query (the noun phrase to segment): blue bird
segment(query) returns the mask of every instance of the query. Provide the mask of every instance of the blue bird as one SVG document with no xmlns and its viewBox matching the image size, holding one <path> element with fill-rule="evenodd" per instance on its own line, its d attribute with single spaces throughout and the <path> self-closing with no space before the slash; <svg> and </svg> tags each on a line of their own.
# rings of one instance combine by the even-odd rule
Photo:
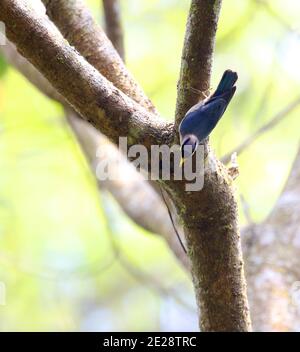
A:
<svg viewBox="0 0 300 352">
<path fill-rule="evenodd" d="M 235 84 L 238 78 L 237 73 L 230 70 L 226 70 L 223 75 L 221 80 L 215 92 L 207 99 L 193 106 L 186 114 L 179 126 L 179 130 L 181 149 L 181 160 L 180 165 L 182 165 L 186 159 L 192 156 L 195 152 L 198 146 L 212 131 L 224 113 L 236 90 Z"/>
</svg>

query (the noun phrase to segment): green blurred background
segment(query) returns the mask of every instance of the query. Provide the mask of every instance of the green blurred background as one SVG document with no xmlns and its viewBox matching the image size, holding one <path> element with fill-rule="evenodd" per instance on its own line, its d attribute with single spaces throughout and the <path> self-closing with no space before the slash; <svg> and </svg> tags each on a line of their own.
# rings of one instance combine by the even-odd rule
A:
<svg viewBox="0 0 300 352">
<path fill-rule="evenodd" d="M 189 277 L 181 268 L 162 239 L 144 231 L 127 218 L 114 200 L 106 193 L 99 195 L 95 180 L 75 138 L 65 121 L 62 108 L 42 95 L 0 57 L 0 281 L 6 292 L 4 304 L 0 305 L 0 330 L 35 331 L 67 330 L 96 331 L 178 331 L 197 330 L 198 326 L 192 286 Z M 300 39 L 298 30 L 300 3 L 293 0 L 245 1 L 225 0 L 221 12 L 212 77 L 213 88 L 227 67 L 239 72 L 238 91 L 226 114 L 212 135 L 211 140 L 216 152 L 220 157 L 230 151 L 300 95 Z M 166 119 L 173 119 L 177 84 L 186 19 L 190 2 L 181 0 L 123 0 L 121 4 L 126 43 L 126 60 L 129 68 Z M 288 175 L 299 141 L 299 109 L 295 109 L 271 130 L 263 134 L 239 156 L 240 175 L 236 182 L 239 192 L 247 202 L 253 220 L 259 222 L 268 215 Z M 88 0 L 88 4 L 99 21 L 103 22 L 101 0 Z M 128 265 L 120 262 L 114 248 L 116 243 Z M 241 224 L 247 224 L 241 209 Z"/>
</svg>

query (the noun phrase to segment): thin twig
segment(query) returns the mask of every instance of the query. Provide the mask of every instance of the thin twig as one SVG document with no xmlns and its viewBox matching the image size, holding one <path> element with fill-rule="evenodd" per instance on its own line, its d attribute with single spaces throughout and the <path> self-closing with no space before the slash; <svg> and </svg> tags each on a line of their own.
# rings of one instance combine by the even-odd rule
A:
<svg viewBox="0 0 300 352">
<path fill-rule="evenodd" d="M 299 106 L 300 102 L 300 96 L 299 96 L 285 107 L 274 115 L 268 122 L 251 135 L 244 141 L 238 146 L 221 158 L 221 161 L 225 164 L 226 164 L 230 161 L 231 157 L 231 156 L 235 151 L 239 155 L 249 147 L 252 143 L 256 141 L 257 138 L 268 131 L 273 128 L 292 112 Z"/>
<path fill-rule="evenodd" d="M 116 235 L 112 225 L 113 222 L 105 205 L 106 203 L 102 202 L 102 209 L 105 215 L 105 226 L 111 242 L 111 246 L 115 254 L 116 259 L 118 260 L 124 269 L 139 282 L 162 295 L 171 297 L 179 304 L 188 310 L 188 311 L 195 312 L 195 309 L 187 303 L 181 299 L 181 297 L 177 295 L 174 289 L 170 287 L 168 288 L 166 287 L 156 279 L 147 273 L 140 269 L 135 265 L 134 266 L 122 251 L 116 239 Z"/>
<path fill-rule="evenodd" d="M 186 255 L 187 253 L 187 251 L 183 243 L 175 225 L 174 222 L 171 212 L 166 200 L 162 189 L 160 185 L 160 187 L 161 195 L 164 202 L 166 206 L 168 213 L 170 219 L 175 232 L 179 242 L 182 248 L 185 253 Z"/>
<path fill-rule="evenodd" d="M 105 23 L 105 27 L 107 35 L 118 52 L 121 58 L 125 61 L 124 37 L 124 33 L 122 25 L 121 14 L 121 8 L 119 0 L 102 0 L 103 4 Z"/>
<path fill-rule="evenodd" d="M 1 264 L 7 266 L 12 267 L 20 273 L 34 277 L 41 280 L 51 281 L 55 282 L 59 282 L 69 280 L 88 280 L 97 278 L 103 274 L 113 266 L 116 262 L 118 255 L 114 249 L 113 256 L 107 262 L 102 265 L 99 265 L 99 260 L 98 260 L 91 264 L 81 266 L 71 271 L 61 270 L 60 271 L 56 270 L 49 269 L 37 270 L 26 263 L 18 258 L 9 256 L 5 253 L 0 253 L 0 260 Z"/>
</svg>

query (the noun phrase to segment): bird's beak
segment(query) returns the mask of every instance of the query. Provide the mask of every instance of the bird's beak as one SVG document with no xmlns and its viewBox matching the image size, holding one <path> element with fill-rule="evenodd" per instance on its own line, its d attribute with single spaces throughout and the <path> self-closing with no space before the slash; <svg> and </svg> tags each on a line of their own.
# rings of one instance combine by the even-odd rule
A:
<svg viewBox="0 0 300 352">
<path fill-rule="evenodd" d="M 182 167 L 183 163 L 184 165 L 185 159 L 181 157 L 180 163 L 179 166 Z"/>
</svg>

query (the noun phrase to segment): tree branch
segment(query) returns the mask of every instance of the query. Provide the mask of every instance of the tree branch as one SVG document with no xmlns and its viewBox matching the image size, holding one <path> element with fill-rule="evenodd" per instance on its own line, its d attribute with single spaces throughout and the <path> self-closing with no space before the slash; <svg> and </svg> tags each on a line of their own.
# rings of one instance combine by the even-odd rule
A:
<svg viewBox="0 0 300 352">
<path fill-rule="evenodd" d="M 299 226 L 300 220 L 299 206 L 300 202 L 300 148 L 299 148 L 289 176 L 284 189 L 270 215 L 262 224 L 249 226 L 243 233 L 243 245 L 246 261 L 246 272 L 249 285 L 248 289 L 254 328 L 258 331 L 298 331 L 300 319 L 299 298 L 300 260 L 299 254 L 300 238 Z"/>
<path fill-rule="evenodd" d="M 151 112 L 155 112 L 155 108 L 149 99 L 145 95 L 141 88 L 135 81 L 126 68 L 124 63 L 100 26 L 95 23 L 93 17 L 83 1 L 79 0 L 66 1 L 64 0 L 42 0 L 47 10 L 47 14 L 56 25 L 64 37 L 80 52 L 82 56 L 119 89 L 134 100 Z"/>
<path fill-rule="evenodd" d="M 124 38 L 122 24 L 121 15 L 120 0 L 103 0 L 103 5 L 105 21 L 105 27 L 107 35 L 116 49 L 120 56 L 124 62 L 125 57 L 124 42 Z"/>
<path fill-rule="evenodd" d="M 19 54 L 13 44 L 7 42 L 6 46 L 0 46 L 0 50 L 9 63 L 16 67 L 22 74 L 46 96 L 63 104 L 67 110 L 67 114 L 68 120 L 93 170 L 96 163 L 97 150 L 103 149 L 107 150 L 106 156 L 110 158 L 111 165 L 116 162 L 115 168 L 120 167 L 125 179 L 109 179 L 105 181 L 98 181 L 99 188 L 108 190 L 113 196 L 127 215 L 140 226 L 153 233 L 161 235 L 165 240 L 176 257 L 185 268 L 189 268 L 189 262 L 188 258 L 183 251 L 177 240 L 171 223 L 168 219 L 167 209 L 161 199 L 152 187 L 148 183 L 144 181 L 140 174 L 135 171 L 133 167 L 104 136 L 91 126 L 77 116 L 76 112 L 72 110 L 64 99 L 37 70 L 23 57 Z M 156 209 L 155 214 L 150 210 Z M 140 204 L 146 204 L 142 208 Z"/>
<path fill-rule="evenodd" d="M 97 181 L 100 185 L 108 190 L 112 194 L 126 214 L 140 226 L 149 231 L 160 235 L 164 238 L 172 251 L 176 257 L 186 269 L 190 268 L 189 259 L 183 251 L 177 239 L 170 221 L 166 207 L 159 196 L 154 190 L 149 183 L 144 180 L 141 174 L 137 173 L 135 168 L 121 154 L 116 147 L 94 129 L 87 126 L 85 122 L 80 119 L 69 112 L 68 116 L 69 121 L 83 148 L 91 165 L 95 165 L 102 160 L 96 158 L 96 151 L 101 149 L 106 158 L 109 157 L 110 161 L 110 172 L 116 176 L 122 169 L 122 177 L 117 178 L 109 177 L 103 181 Z"/>
<path fill-rule="evenodd" d="M 244 151 L 253 143 L 263 134 L 273 128 L 292 112 L 300 105 L 300 96 L 286 106 L 281 110 L 274 115 L 270 120 L 251 135 L 247 138 L 239 145 L 233 150 L 225 155 L 221 158 L 221 161 L 225 164 L 229 163 L 231 158 L 231 155 L 236 152 L 239 155 Z"/>
<path fill-rule="evenodd" d="M 8 38 L 16 44 L 19 50 L 51 83 L 58 92 L 64 96 L 72 107 L 89 122 L 117 144 L 119 136 L 127 136 L 129 144 L 141 144 L 148 146 L 167 143 L 167 140 L 171 138 L 173 129 L 171 125 L 164 122 L 146 111 L 116 88 L 88 63 L 71 47 L 67 43 L 55 26 L 43 15 L 39 14 L 30 7 L 25 0 L 15 1 L 2 0 L 0 6 L 0 18 L 5 24 Z"/>
<path fill-rule="evenodd" d="M 213 53 L 218 20 L 221 6 L 221 0 L 192 0 L 189 14 L 187 22 L 186 33 L 182 55 L 180 75 L 177 90 L 176 120 L 175 125 L 178 126 L 187 111 L 200 100 L 205 98 L 210 86 L 210 81 Z"/>
<path fill-rule="evenodd" d="M 198 192 L 178 192 L 181 197 L 173 197 L 184 226 L 192 268 L 193 279 L 198 305 L 201 311 L 200 320 L 200 326 L 203 331 L 249 331 L 251 327 L 246 291 L 237 214 L 237 207 L 232 180 L 223 166 L 214 156 L 207 144 L 207 150 L 206 161 L 207 167 L 205 171 L 204 188 Z M 176 114 L 176 126 L 180 122 L 187 110 L 199 100 L 199 94 L 195 90 L 202 92 L 201 98 L 203 99 L 204 93 L 209 87 L 213 49 L 221 1 L 192 0 L 187 26 L 179 81 Z"/>
<path fill-rule="evenodd" d="M 231 178 L 227 174 L 225 168 L 219 163 L 208 149 L 207 160 L 209 164 L 205 173 L 205 185 L 201 192 L 185 192 L 185 182 L 177 181 L 164 182 L 164 186 L 175 205 L 183 223 L 188 245 L 189 255 L 191 259 L 193 278 L 198 306 L 201 310 L 201 329 L 207 331 L 245 331 L 251 329 L 245 289 L 236 205 Z M 90 122 L 116 142 L 119 135 L 127 135 L 132 143 L 143 144 L 149 148 L 153 144 L 167 144 L 173 139 L 172 126 L 165 123 L 146 111 L 113 86 L 73 49 L 67 45 L 60 34 L 44 15 L 39 15 L 28 6 L 25 0 L 2 0 L 0 4 L 0 18 L 6 25 L 8 37 L 17 44 L 19 49 L 45 76 L 58 91 Z M 198 6 L 204 2 L 192 2 Z M 212 2 L 207 3 L 209 9 Z M 191 17 L 195 12 L 191 11 Z"/>
</svg>

